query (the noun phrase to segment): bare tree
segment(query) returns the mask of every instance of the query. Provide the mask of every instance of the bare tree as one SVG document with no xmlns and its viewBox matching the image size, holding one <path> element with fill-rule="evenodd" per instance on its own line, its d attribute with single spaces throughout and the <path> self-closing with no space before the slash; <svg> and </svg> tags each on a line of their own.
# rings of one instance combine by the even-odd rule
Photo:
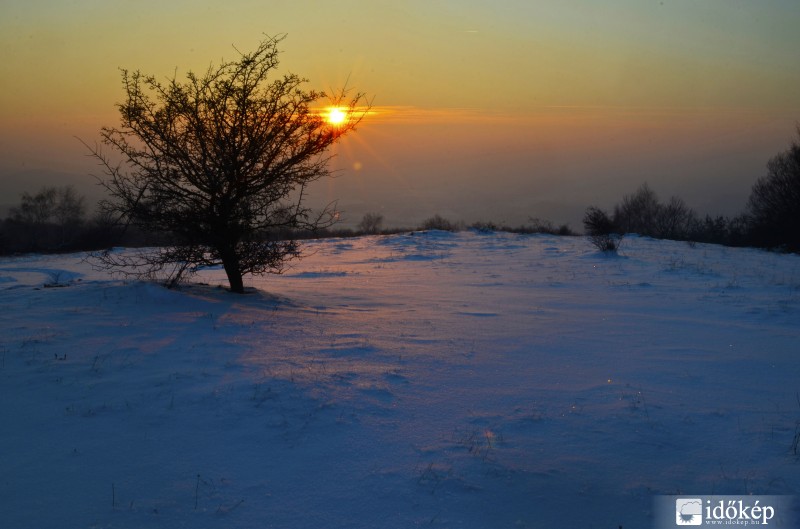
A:
<svg viewBox="0 0 800 529">
<path fill-rule="evenodd" d="M 138 275 L 165 273 L 171 283 L 203 266 L 223 265 L 232 291 L 242 294 L 244 274 L 280 273 L 286 260 L 299 256 L 298 243 L 292 239 L 274 235 L 331 226 L 335 218 L 331 206 L 315 214 L 304 205 L 308 184 L 329 175 L 327 149 L 359 122 L 365 111 L 359 109 L 364 95 L 351 95 L 345 89 L 333 95 L 303 89 L 307 81 L 293 74 L 276 75 L 281 37 L 268 37 L 251 53 L 240 53 L 238 59 L 210 67 L 202 77 L 190 72 L 182 83 L 175 77 L 162 83 L 153 76 L 121 70 L 126 99 L 118 105 L 121 121 L 119 127 L 101 129 L 102 143 L 123 158 L 118 165 L 96 147 L 90 149 L 103 166 L 105 177 L 102 181 L 112 198 L 103 205 L 124 222 L 145 232 L 160 234 L 168 244 L 156 250 L 135 255 L 106 252 L 97 255 L 102 266 L 121 267 Z M 312 106 L 324 98 L 339 108 L 335 124 Z"/>
<path fill-rule="evenodd" d="M 673 196 L 667 204 L 659 204 L 654 236 L 658 238 L 678 240 L 688 238 L 691 227 L 696 221 L 696 215 L 691 208 L 690 209 L 680 197 Z"/>
<path fill-rule="evenodd" d="M 77 193 L 73 187 L 69 186 L 60 187 L 44 186 L 36 194 L 23 193 L 19 206 L 11 209 L 11 218 L 15 224 L 20 237 L 24 240 L 18 248 L 33 251 L 50 251 L 70 248 L 76 241 L 79 235 L 78 229 L 84 221 L 85 207 L 85 198 Z"/>
<path fill-rule="evenodd" d="M 22 223 L 34 225 L 42 225 L 48 223 L 52 219 L 56 203 L 57 195 L 57 188 L 44 186 L 40 191 L 33 195 L 26 192 L 22 195 L 19 207 L 12 208 L 10 212 L 13 219 Z"/>
<path fill-rule="evenodd" d="M 683 239 L 689 236 L 689 231 L 696 218 L 695 214 L 680 197 L 673 196 L 668 203 L 661 203 L 656 193 L 650 188 L 648 184 L 644 183 L 631 195 L 625 195 L 621 203 L 614 207 L 613 221 L 622 233 L 634 233 L 644 236 L 665 239 Z"/>
<path fill-rule="evenodd" d="M 784 247 L 791 251 L 800 251 L 800 143 L 794 140 L 788 149 L 769 160 L 767 167 L 767 174 L 758 179 L 752 188 L 748 203 L 748 210 L 752 232 L 756 244 L 771 247 Z M 800 136 L 800 126 L 798 126 L 798 136 Z"/>
<path fill-rule="evenodd" d="M 358 230 L 366 234 L 375 234 L 379 232 L 382 226 L 384 219 L 383 215 L 373 212 L 365 213 L 358 225 Z"/>
<path fill-rule="evenodd" d="M 660 205 L 656 193 L 644 182 L 633 195 L 624 195 L 622 202 L 614 208 L 613 218 L 615 223 L 623 233 L 636 233 L 642 235 L 653 236 L 656 230 L 656 220 L 659 214 Z"/>
<path fill-rule="evenodd" d="M 52 214 L 56 224 L 65 228 L 73 227 L 83 222 L 85 211 L 85 197 L 78 194 L 72 186 L 66 186 L 56 189 L 56 198 Z"/>
</svg>

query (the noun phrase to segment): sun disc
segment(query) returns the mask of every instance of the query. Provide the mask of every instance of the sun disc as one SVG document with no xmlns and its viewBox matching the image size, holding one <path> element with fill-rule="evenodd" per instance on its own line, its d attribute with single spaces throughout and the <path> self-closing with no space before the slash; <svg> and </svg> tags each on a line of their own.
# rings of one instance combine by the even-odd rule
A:
<svg viewBox="0 0 800 529">
<path fill-rule="evenodd" d="M 346 121 L 347 117 L 347 112 L 339 107 L 333 107 L 328 111 L 327 118 L 328 123 L 332 125 L 341 125 Z"/>
</svg>

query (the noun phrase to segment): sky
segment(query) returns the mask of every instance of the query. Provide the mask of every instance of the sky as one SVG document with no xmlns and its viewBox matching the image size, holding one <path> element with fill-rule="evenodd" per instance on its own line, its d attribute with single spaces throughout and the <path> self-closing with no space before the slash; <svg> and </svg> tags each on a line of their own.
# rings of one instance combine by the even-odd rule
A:
<svg viewBox="0 0 800 529">
<path fill-rule="evenodd" d="M 752 183 L 764 173 L 767 160 L 787 147 L 800 120 L 800 5 L 797 1 L 504 0 L 487 1 L 277 0 L 68 1 L 0 0 L 0 45 L 5 52 L 0 71 L 0 206 L 17 203 L 20 194 L 45 184 L 72 184 L 92 198 L 101 193 L 92 175 L 99 171 L 76 137 L 93 144 L 101 127 L 118 124 L 115 105 L 123 98 L 119 68 L 137 70 L 165 78 L 205 69 L 211 64 L 255 48 L 264 35 L 284 35 L 280 68 L 308 78 L 308 88 L 334 90 L 346 85 L 369 95 L 376 111 L 335 149 L 336 178 L 317 183 L 311 197 L 320 204 L 336 199 L 346 221 L 357 222 L 366 211 L 382 213 L 388 225 L 410 225 L 438 213 L 454 220 L 523 223 L 532 216 L 580 228 L 581 214 L 589 204 L 608 208 L 646 181 L 663 199 L 676 194 L 701 213 L 734 214 L 743 210 Z"/>
</svg>

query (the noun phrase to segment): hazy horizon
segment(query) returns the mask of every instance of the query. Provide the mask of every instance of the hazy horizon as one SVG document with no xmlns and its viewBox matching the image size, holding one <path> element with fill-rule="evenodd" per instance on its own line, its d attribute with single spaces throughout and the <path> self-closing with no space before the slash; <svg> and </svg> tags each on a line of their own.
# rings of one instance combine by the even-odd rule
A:
<svg viewBox="0 0 800 529">
<path fill-rule="evenodd" d="M 800 5 L 792 2 L 588 2 L 404 2 L 277 3 L 268 7 L 235 0 L 229 2 L 117 3 L 76 2 L 72 6 L 6 2 L 0 7 L 0 39 L 9 56 L 0 68 L 0 209 L 17 203 L 23 191 L 35 192 L 41 185 L 71 184 L 94 200 L 100 191 L 90 174 L 99 171 L 76 136 L 91 144 L 99 138 L 99 127 L 117 125 L 116 105 L 123 97 L 118 68 L 136 69 L 165 78 L 203 69 L 253 47 L 265 35 L 287 34 L 282 44 L 281 69 L 309 78 L 308 87 L 327 90 L 347 85 L 368 94 L 377 110 L 334 150 L 337 178 L 317 183 L 311 194 L 314 205 L 336 200 L 351 224 L 367 211 L 382 212 L 388 225 L 407 226 L 438 213 L 453 220 L 522 223 L 533 216 L 579 228 L 580 215 L 587 205 L 609 207 L 646 181 L 663 199 L 677 194 L 701 214 L 734 214 L 743 211 L 749 191 L 770 157 L 786 149 L 800 120 L 800 42 Z"/>
</svg>

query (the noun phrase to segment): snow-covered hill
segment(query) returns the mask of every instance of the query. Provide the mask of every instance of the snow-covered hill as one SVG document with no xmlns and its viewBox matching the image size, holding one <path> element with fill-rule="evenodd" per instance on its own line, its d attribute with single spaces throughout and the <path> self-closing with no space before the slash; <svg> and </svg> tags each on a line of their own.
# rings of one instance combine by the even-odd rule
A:
<svg viewBox="0 0 800 529">
<path fill-rule="evenodd" d="M 0 260 L 0 526 L 7 528 L 272 527 L 276 528 L 543 527 L 618 529 L 649 527 L 654 494 L 797 494 L 800 489 L 797 441 L 800 407 L 800 256 L 635 238 L 626 239 L 620 256 L 599 255 L 583 238 L 432 232 L 309 243 L 306 257 L 284 275 L 252 279 L 253 292 L 242 297 L 225 292 L 222 270 L 205 270 L 194 284 L 172 292 L 154 284 L 121 281 L 91 270 L 80 255 L 24 257 Z"/>
</svg>

